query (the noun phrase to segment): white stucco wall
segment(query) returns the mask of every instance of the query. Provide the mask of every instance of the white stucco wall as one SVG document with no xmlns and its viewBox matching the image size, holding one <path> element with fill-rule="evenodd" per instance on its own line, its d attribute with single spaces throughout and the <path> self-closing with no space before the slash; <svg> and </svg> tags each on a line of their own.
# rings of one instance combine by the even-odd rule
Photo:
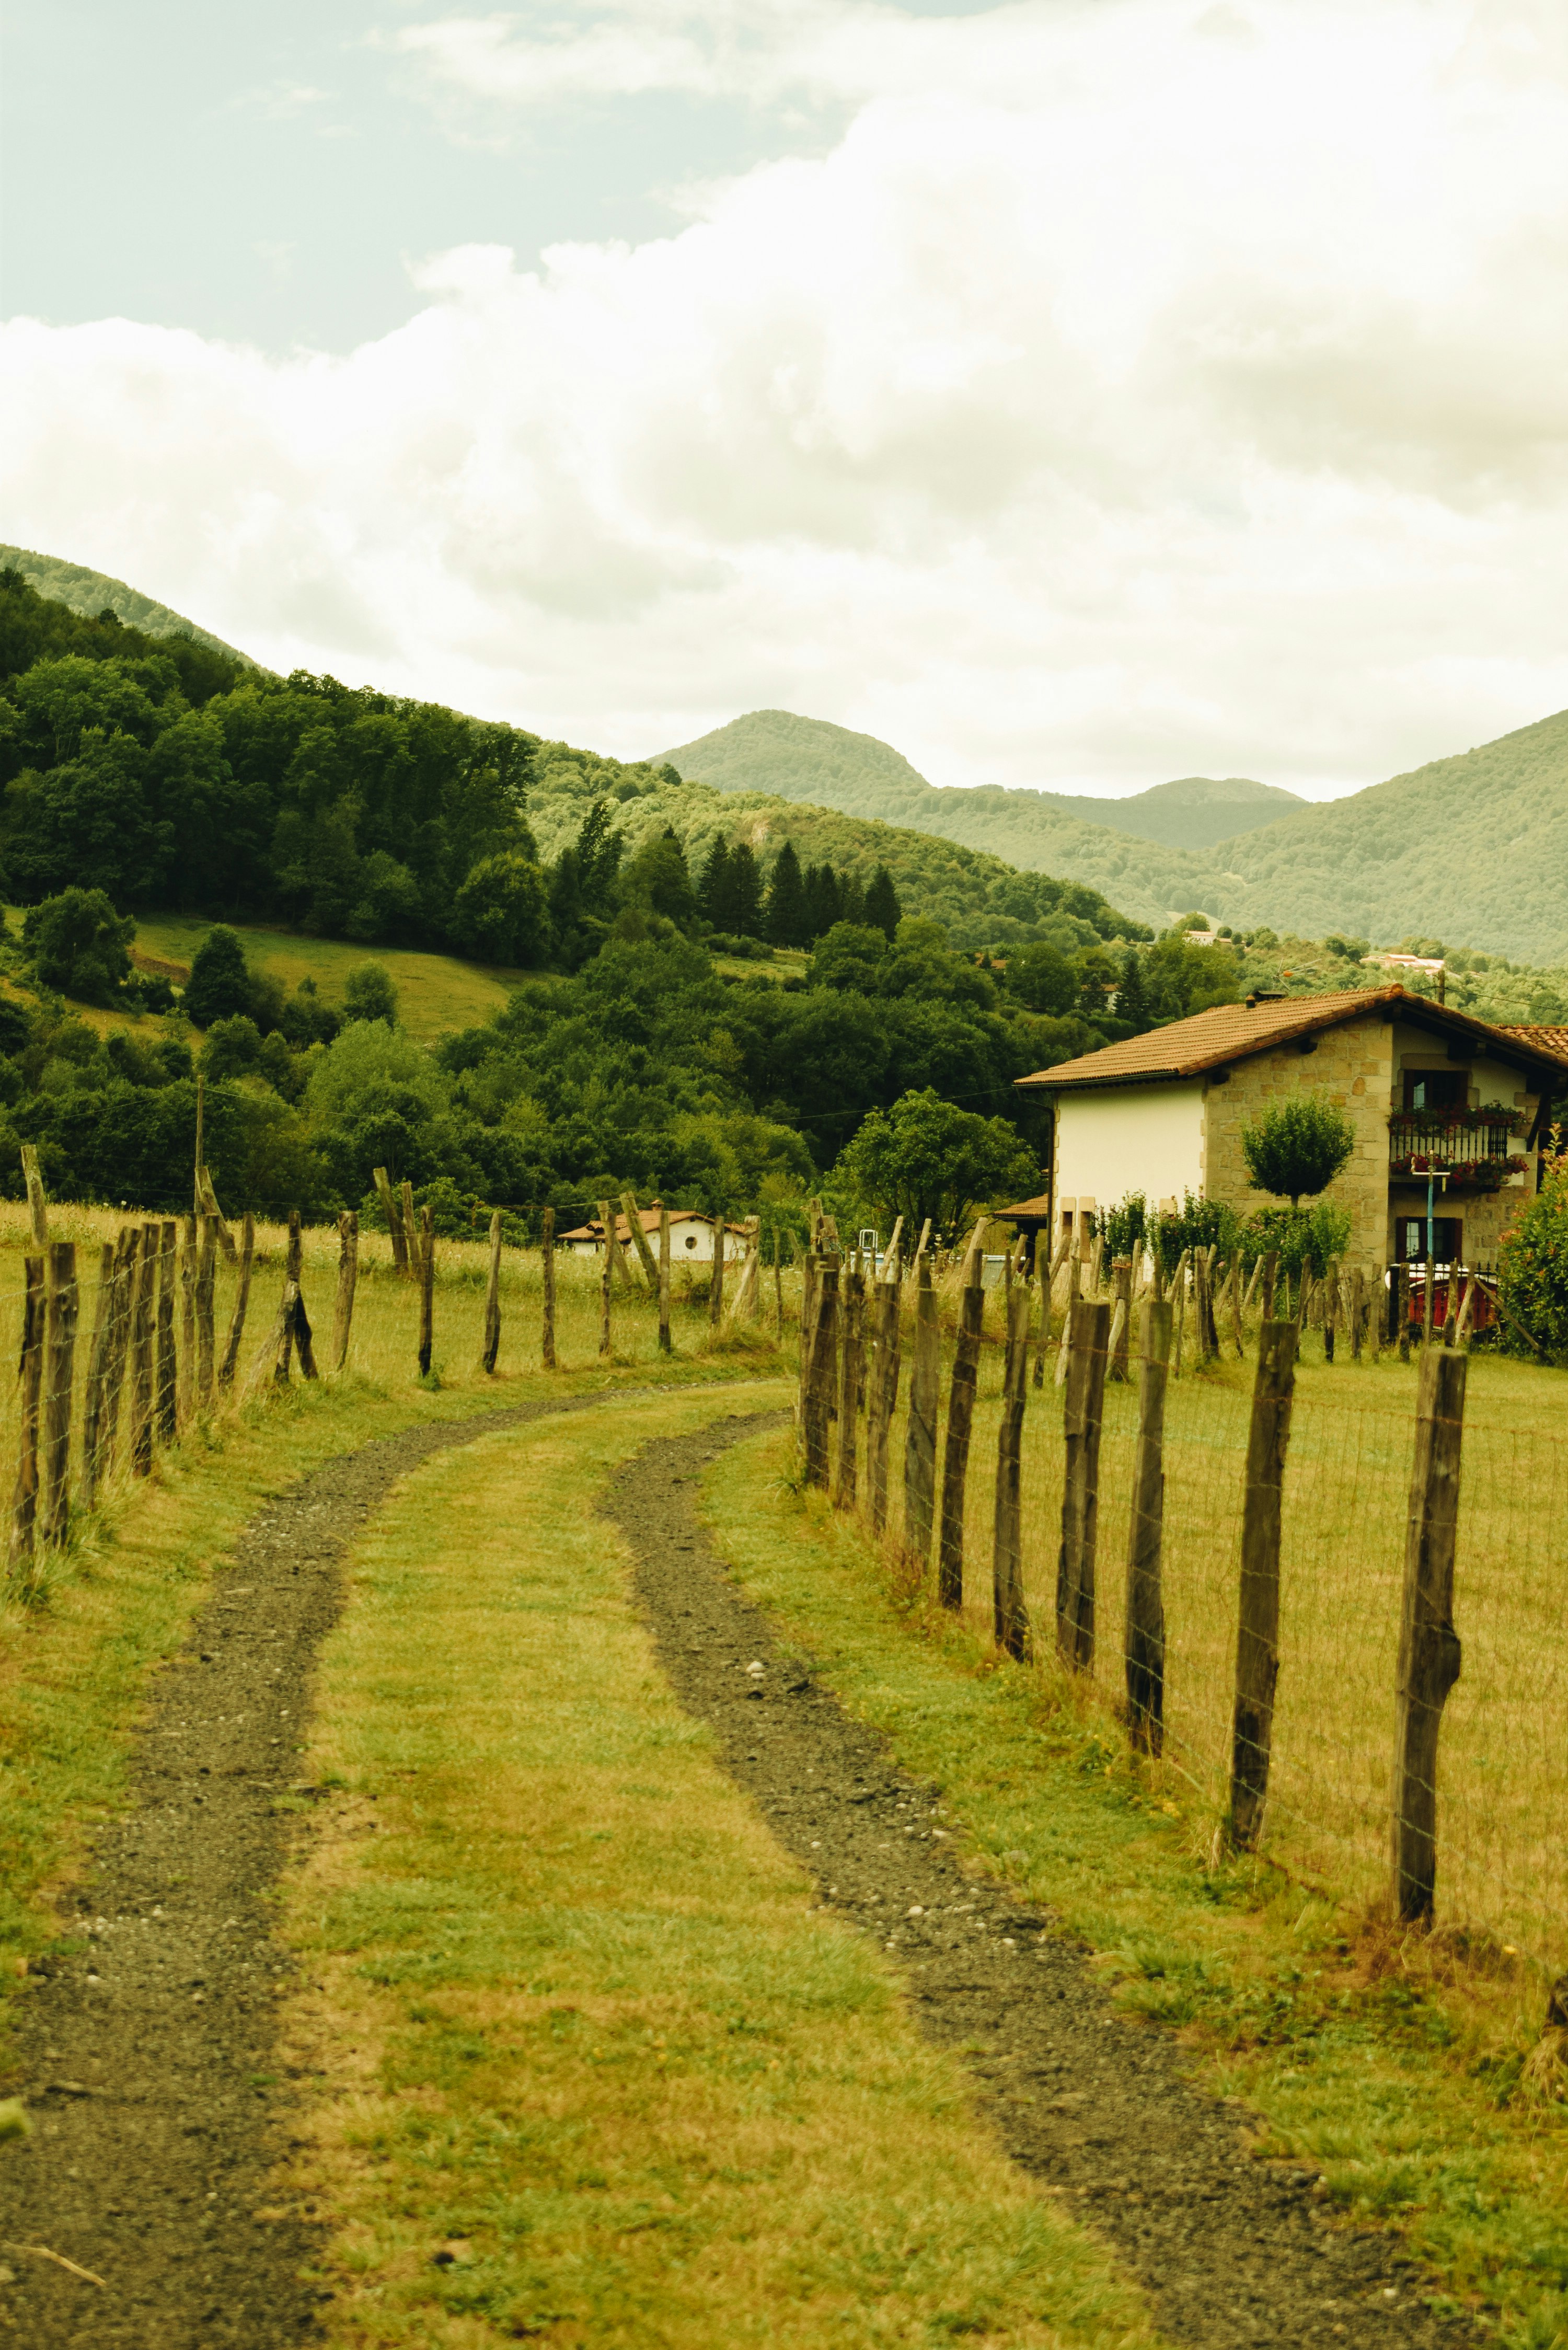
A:
<svg viewBox="0 0 1568 2350">
<path fill-rule="evenodd" d="M 1186 1190 L 1200 1194 L 1202 1175 L 1203 1098 L 1199 1081 L 1165 1086 L 1138 1086 L 1089 1094 L 1064 1091 L 1057 1099 L 1055 1198 L 1058 1204 L 1088 1195 L 1102 1211 L 1133 1191 L 1142 1191 L 1152 1206 L 1169 1195 L 1179 1202 Z"/>
</svg>

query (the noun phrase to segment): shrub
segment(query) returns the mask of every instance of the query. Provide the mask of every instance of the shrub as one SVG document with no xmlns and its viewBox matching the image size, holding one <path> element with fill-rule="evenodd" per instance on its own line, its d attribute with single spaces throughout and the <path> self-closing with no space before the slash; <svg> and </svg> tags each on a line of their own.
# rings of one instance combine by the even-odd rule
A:
<svg viewBox="0 0 1568 2350">
<path fill-rule="evenodd" d="M 1158 1253 L 1163 1270 L 1168 1276 L 1173 1273 L 1183 1250 L 1217 1246 L 1223 1256 L 1229 1256 L 1237 1244 L 1241 1227 L 1234 1211 L 1226 1202 L 1199 1199 L 1189 1190 L 1185 1192 L 1181 1212 L 1148 1220 L 1149 1235 Z"/>
<path fill-rule="evenodd" d="M 210 931 L 196 952 L 183 993 L 183 1008 L 191 1019 L 203 1028 L 220 1019 L 253 1014 L 253 984 L 239 936 L 231 927 L 218 924 Z"/>
<path fill-rule="evenodd" d="M 1303 1264 L 1309 1265 L 1315 1278 L 1324 1278 L 1330 1262 L 1343 1258 L 1353 1223 L 1348 1211 L 1335 1203 L 1320 1200 L 1308 1211 L 1298 1207 L 1265 1209 L 1249 1219 L 1241 1234 L 1243 1260 L 1250 1269 L 1258 1257 L 1272 1251 L 1278 1254 L 1280 1274 L 1298 1280 Z"/>
<path fill-rule="evenodd" d="M 134 918 L 120 918 L 104 890 L 69 888 L 30 908 L 23 920 L 22 941 L 41 983 L 63 994 L 93 1003 L 108 1003 L 124 985 L 132 971 L 128 949 L 137 934 Z"/>
<path fill-rule="evenodd" d="M 1542 1189 L 1501 1243 L 1499 1261 L 1499 1285 L 1502 1302 L 1516 1322 L 1557 1362 L 1568 1362 L 1568 1157 L 1552 1160 Z"/>
<path fill-rule="evenodd" d="M 1355 1145 L 1355 1130 L 1350 1121 L 1322 1096 L 1303 1094 L 1265 1109 L 1256 1121 L 1242 1128 L 1241 1146 L 1251 1181 L 1256 1189 L 1289 1200 L 1293 1210 L 1303 1195 L 1314 1195 L 1324 1190 L 1348 1161 Z"/>
</svg>

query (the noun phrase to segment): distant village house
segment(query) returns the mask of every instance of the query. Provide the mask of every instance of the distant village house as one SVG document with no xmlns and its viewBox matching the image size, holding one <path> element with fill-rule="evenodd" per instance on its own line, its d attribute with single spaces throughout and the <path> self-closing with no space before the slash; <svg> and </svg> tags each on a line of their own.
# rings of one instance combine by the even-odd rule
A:
<svg viewBox="0 0 1568 2350">
<path fill-rule="evenodd" d="M 714 1253 L 714 1234 L 718 1219 L 695 1209 L 670 1211 L 670 1244 L 672 1263 L 712 1263 Z M 579 1256 L 597 1257 L 602 1253 L 605 1243 L 604 1224 L 595 1220 L 558 1235 L 557 1246 Z M 749 1238 L 745 1225 L 726 1222 L 725 1258 L 732 1261 Z M 658 1205 L 639 1211 L 639 1221 L 652 1247 L 657 1250 L 660 1214 Z M 617 1237 L 623 1250 L 633 1246 L 630 1228 L 623 1213 L 614 1217 Z"/>
</svg>

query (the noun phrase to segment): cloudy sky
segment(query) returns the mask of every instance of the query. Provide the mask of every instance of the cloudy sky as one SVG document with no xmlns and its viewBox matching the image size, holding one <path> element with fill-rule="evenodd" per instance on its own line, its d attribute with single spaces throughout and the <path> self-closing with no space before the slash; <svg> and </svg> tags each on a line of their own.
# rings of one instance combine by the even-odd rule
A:
<svg viewBox="0 0 1568 2350">
<path fill-rule="evenodd" d="M 1246 774 L 1315 794 L 1345 791 L 1568 705 L 1568 10 L 1551 0 L 1044 0 L 954 7 L 863 0 L 593 0 L 461 16 L 394 1 L 7 0 L 0 536 L 127 577 L 265 660 L 435 697 L 631 757 L 680 742 L 751 707 L 785 707 L 884 735 L 935 781 L 1128 792 L 1181 773 Z"/>
</svg>

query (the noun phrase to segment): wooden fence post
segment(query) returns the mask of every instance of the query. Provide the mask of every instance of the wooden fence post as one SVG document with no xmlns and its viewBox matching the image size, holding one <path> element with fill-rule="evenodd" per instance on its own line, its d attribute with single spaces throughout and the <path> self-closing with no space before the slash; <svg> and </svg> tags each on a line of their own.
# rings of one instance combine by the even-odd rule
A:
<svg viewBox="0 0 1568 2350">
<path fill-rule="evenodd" d="M 46 1544 L 64 1544 L 68 1530 L 70 1445 L 74 1397 L 74 1359 L 79 1303 L 74 1243 L 52 1243 L 49 1249 L 46 1353 L 44 1369 L 44 1438 L 41 1490 L 41 1536 Z"/>
<path fill-rule="evenodd" d="M 1168 1302 L 1150 1297 L 1144 1305 L 1139 1395 L 1139 1418 L 1134 1471 L 1127 1573 L 1125 1669 L 1129 1731 L 1135 1749 L 1158 1756 L 1162 1749 L 1165 1635 L 1162 1586 L 1163 1505 L 1164 1496 L 1163 1440 L 1172 1314 Z"/>
<path fill-rule="evenodd" d="M 784 1294 L 782 1277 L 782 1243 L 780 1232 L 775 1228 L 773 1237 L 774 1284 L 775 1295 L 775 1346 L 782 1347 L 785 1324 Z"/>
<path fill-rule="evenodd" d="M 106 1355 L 99 1482 L 108 1474 L 113 1461 L 120 1416 L 124 1401 L 138 1259 L 141 1243 L 140 1227 L 122 1228 L 117 1242 Z"/>
<path fill-rule="evenodd" d="M 132 1420 L 131 1427 L 131 1463 L 134 1475 L 150 1475 L 152 1464 L 154 1396 L 154 1294 L 157 1268 L 159 1227 L 151 1223 L 143 1223 L 137 1263 L 130 1336 Z"/>
<path fill-rule="evenodd" d="M 1231 1784 L 1230 1834 L 1237 1849 L 1254 1849 L 1261 1833 L 1269 1779 L 1274 1695 L 1277 1677 L 1282 1483 L 1289 1441 L 1299 1326 L 1294 1319 L 1264 1323 L 1261 1330 L 1247 1459 L 1241 1543 L 1241 1581 Z"/>
<path fill-rule="evenodd" d="M 1397 1328 L 1397 1347 L 1399 1361 L 1408 1364 L 1411 1348 L 1411 1318 L 1410 1312 L 1411 1286 L 1408 1260 L 1399 1263 L 1394 1297 Z"/>
<path fill-rule="evenodd" d="M 198 1186 L 202 1211 L 215 1220 L 218 1244 L 227 1263 L 235 1264 L 238 1261 L 238 1252 L 217 1198 L 208 1169 L 204 1165 L 200 1168 Z"/>
<path fill-rule="evenodd" d="M 411 1180 L 405 1179 L 399 1189 L 408 1262 L 409 1277 L 417 1283 L 421 1278 L 420 1227 L 414 1204 Z"/>
<path fill-rule="evenodd" d="M 629 1238 L 634 1247 L 647 1289 L 650 1295 L 658 1294 L 658 1268 L 644 1229 L 634 1191 L 628 1190 L 621 1194 L 621 1206 L 627 1221 Z"/>
<path fill-rule="evenodd" d="M 1461 1669 L 1461 1646 L 1452 1620 L 1458 1513 L 1468 1357 L 1445 1345 L 1425 1349 L 1421 1361 L 1406 1556 L 1398 1671 L 1392 1834 L 1395 1896 L 1399 1917 L 1407 1921 L 1428 1920 L 1433 1913 L 1437 1860 L 1437 1764 L 1442 1710 Z"/>
<path fill-rule="evenodd" d="M 181 1341 L 178 1352 L 177 1422 L 182 1429 L 188 1424 L 193 1406 L 196 1358 L 197 1214 L 190 1213 L 183 1218 L 180 1253 Z"/>
<path fill-rule="evenodd" d="M 1362 1359 L 1366 1318 L 1366 1288 L 1364 1270 L 1358 1263 L 1352 1272 L 1350 1305 L 1352 1359 L 1357 1363 Z"/>
<path fill-rule="evenodd" d="M 299 1294 L 295 1284 L 286 1279 L 275 1319 L 270 1331 L 256 1352 L 240 1394 L 239 1404 L 242 1410 L 266 1381 L 270 1370 L 275 1380 L 286 1333 L 292 1333 Z"/>
<path fill-rule="evenodd" d="M 543 1368 L 556 1367 L 556 1256 L 555 1243 L 556 1213 L 553 1207 L 545 1207 L 541 1213 L 542 1287 L 542 1319 L 541 1360 Z"/>
<path fill-rule="evenodd" d="M 904 1464 L 904 1547 L 907 1557 L 924 1565 L 929 1557 L 934 1513 L 936 1431 L 940 1397 L 940 1342 L 939 1306 L 929 1253 L 919 1254 L 915 1291 L 914 1349 Z"/>
<path fill-rule="evenodd" d="M 156 1338 L 156 1423 L 159 1440 L 165 1445 L 173 1441 L 177 1432 L 177 1398 L 178 1385 L 175 1326 L 176 1248 L 178 1227 L 176 1220 L 169 1219 L 161 1223 L 158 1256 L 159 1274 Z"/>
<path fill-rule="evenodd" d="M 866 1278 L 854 1259 L 843 1279 L 840 1318 L 841 1330 L 837 1449 L 831 1498 L 836 1509 L 853 1511 L 857 1498 L 857 1401 L 861 1379 Z"/>
<path fill-rule="evenodd" d="M 37 1511 L 40 1399 L 43 1382 L 46 1309 L 44 1258 L 28 1256 L 25 1260 L 26 1290 L 19 1367 L 19 1420 L 17 1464 L 14 1492 L 9 1562 L 12 1571 L 33 1555 Z"/>
<path fill-rule="evenodd" d="M 301 1283 L 303 1246 L 301 1212 L 296 1209 L 289 1212 L 285 1274 L 286 1284 L 292 1284 L 297 1294 Z M 288 1384 L 294 1340 L 294 1317 L 291 1314 L 285 1323 L 275 1375 L 279 1384 Z M 410 1197 L 409 1187 L 404 1185 L 406 1205 Z"/>
<path fill-rule="evenodd" d="M 35 1246 L 42 1251 L 48 1246 L 47 1200 L 40 1170 L 37 1148 L 29 1143 L 21 1145 L 21 1159 L 29 1206 L 31 1236 Z"/>
<path fill-rule="evenodd" d="M 1064 1414 L 1064 1469 L 1056 1598 L 1056 1645 L 1063 1660 L 1085 1672 L 1093 1671 L 1095 1657 L 1098 1468 L 1111 1307 L 1107 1302 L 1080 1298 L 1072 1304 Z"/>
<path fill-rule="evenodd" d="M 826 1491 L 830 1478 L 829 1433 L 833 1376 L 836 1361 L 838 1329 L 838 1271 L 836 1263 L 824 1259 L 818 1265 L 804 1398 L 805 1482 Z"/>
<path fill-rule="evenodd" d="M 83 1505 L 90 1510 L 95 1504 L 103 1470 L 102 1453 L 106 1372 L 109 1355 L 109 1336 L 114 1303 L 114 1283 L 117 1252 L 113 1243 L 101 1243 L 84 1402 L 83 1438 Z"/>
<path fill-rule="evenodd" d="M 981 1356 L 983 1300 L 980 1257 L 971 1247 L 964 1268 L 975 1274 L 961 1290 L 955 1352 L 950 1384 L 948 1414 L 943 1453 L 938 1558 L 938 1595 L 941 1606 L 961 1611 L 963 1604 L 964 1520 L 968 1465 Z"/>
<path fill-rule="evenodd" d="M 715 1214 L 713 1221 L 713 1250 L 709 1293 L 709 1321 L 711 1328 L 719 1326 L 722 1306 L 724 1286 L 726 1228 L 722 1214 Z"/>
<path fill-rule="evenodd" d="M 419 1365 L 421 1378 L 430 1375 L 433 1348 L 433 1295 L 435 1256 L 435 1240 L 432 1207 L 428 1201 L 421 1211 L 420 1235 L 421 1311 Z"/>
<path fill-rule="evenodd" d="M 614 1238 L 608 1201 L 597 1202 L 605 1244 L 601 1274 L 601 1305 L 598 1359 L 605 1363 L 612 1360 L 612 1281 Z"/>
<path fill-rule="evenodd" d="M 1326 1267 L 1323 1295 L 1323 1325 L 1325 1364 L 1334 1362 L 1339 1311 L 1339 1268 L 1337 1261 L 1331 1261 Z"/>
<path fill-rule="evenodd" d="M 219 1388 L 225 1392 L 233 1388 L 246 1316 L 254 1264 L 254 1224 L 253 1213 L 247 1209 L 243 1220 L 238 1287 L 223 1357 L 219 1371 Z"/>
<path fill-rule="evenodd" d="M 490 1231 L 490 1253 L 485 1305 L 483 1367 L 487 1376 L 493 1375 L 498 1357 L 501 1335 L 500 1283 L 503 1222 L 502 1211 L 497 1208 L 493 1213 Z"/>
<path fill-rule="evenodd" d="M 996 1644 L 1021 1660 L 1029 1653 L 1030 1630 L 1023 1585 L 1022 1505 L 1023 1435 L 1028 1392 L 1029 1346 L 1033 1306 L 1032 1285 L 1024 1279 L 1011 1291 L 1006 1301 L 1007 1326 L 1002 1405 L 999 1431 L 993 1535 L 993 1635 Z"/>
<path fill-rule="evenodd" d="M 667 1206 L 660 1201 L 659 1212 L 657 1287 L 659 1317 L 658 1331 L 658 1350 L 667 1356 L 672 1351 L 670 1316 L 671 1289 L 671 1251 L 670 1217 Z"/>
<path fill-rule="evenodd" d="M 815 1246 L 812 1244 L 803 1260 L 799 1329 L 798 1389 L 796 1420 L 804 1438 L 813 1337 L 819 1291 L 818 1287 L 822 1259 Z"/>
<path fill-rule="evenodd" d="M 870 1409 L 867 1420 L 867 1471 L 872 1529 L 879 1536 L 886 1532 L 888 1511 L 888 1471 L 890 1430 L 896 1409 L 900 1373 L 899 1289 L 896 1280 L 872 1284 L 874 1308 L 874 1351 Z"/>
<path fill-rule="evenodd" d="M 336 1372 L 343 1371 L 349 1345 L 357 1287 L 358 1228 L 358 1216 L 354 1211 L 345 1211 L 339 1219 L 339 1259 L 337 1290 L 336 1297 L 332 1364 Z"/>
<path fill-rule="evenodd" d="M 196 1367 L 195 1397 L 202 1410 L 211 1411 L 215 1400 L 215 1286 L 216 1263 L 221 1219 L 209 1213 L 202 1216 L 195 1274 Z"/>
<path fill-rule="evenodd" d="M 389 1170 L 383 1166 L 373 1170 L 373 1183 L 387 1219 L 395 1272 L 407 1275 L 410 1270 L 407 1243 L 403 1227 L 400 1205 L 390 1183 Z"/>
<path fill-rule="evenodd" d="M 1121 1311 L 1119 1334 L 1114 1343 L 1107 1377 L 1120 1383 L 1126 1383 L 1128 1376 L 1129 1342 L 1132 1315 L 1132 1258 L 1128 1256 L 1113 1260 L 1112 1295 L 1113 1309 L 1119 1305 Z"/>
</svg>

